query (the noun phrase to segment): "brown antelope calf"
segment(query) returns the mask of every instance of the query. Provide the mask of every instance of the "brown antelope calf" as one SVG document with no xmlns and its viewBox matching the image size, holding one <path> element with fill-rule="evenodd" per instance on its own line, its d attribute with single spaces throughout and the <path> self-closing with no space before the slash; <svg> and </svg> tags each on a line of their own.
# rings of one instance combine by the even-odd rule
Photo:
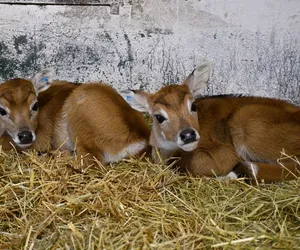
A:
<svg viewBox="0 0 300 250">
<path fill-rule="evenodd" d="M 87 161 L 93 160 L 95 158 L 104 164 L 117 161 L 129 155 L 135 155 L 144 151 L 148 148 L 148 143 L 150 134 L 150 130 L 142 114 L 131 108 L 125 100 L 110 86 L 100 83 L 91 83 L 78 86 L 70 95 L 66 100 L 61 111 L 57 116 L 54 132 L 54 146 L 70 150 L 76 150 L 78 156 L 84 156 Z M 46 93 L 51 91 L 52 86 Z"/>
<path fill-rule="evenodd" d="M 33 146 L 33 148 L 39 151 L 45 151 L 49 149 L 61 149 L 75 151 L 80 158 L 83 157 L 86 163 L 93 163 L 95 158 L 104 164 L 119 160 L 130 155 L 135 155 L 148 150 L 148 144 L 150 133 L 149 127 L 141 113 L 131 108 L 125 100 L 111 87 L 102 83 L 76 84 L 65 82 L 54 82 L 49 89 L 39 95 L 39 102 L 41 110 L 37 132 L 37 139 Z"/>
<path fill-rule="evenodd" d="M 180 157 L 178 164 L 183 170 L 188 170 L 192 175 L 217 176 L 225 176 L 235 169 L 238 172 L 251 174 L 254 178 L 269 181 L 275 181 L 285 179 L 292 179 L 300 175 L 296 165 L 290 162 L 285 165 L 287 169 L 283 169 L 277 162 L 283 148 L 288 155 L 300 156 L 300 108 L 282 100 L 257 97 L 222 96 L 197 98 L 206 86 L 210 75 L 210 67 L 207 63 L 195 69 L 181 85 L 170 85 L 162 88 L 154 94 L 141 91 L 122 91 L 122 95 L 132 107 L 140 111 L 149 113 L 153 118 L 153 125 L 149 144 L 154 147 L 151 152 L 154 159 L 158 159 L 156 148 L 163 160 L 173 156 Z"/>
<path fill-rule="evenodd" d="M 19 78 L 6 81 L 0 85 L 0 144 L 4 150 L 11 149 L 13 146 L 18 150 L 24 149 L 30 147 L 36 138 L 36 130 L 38 122 L 38 112 L 39 106 L 37 101 L 37 97 L 39 93 L 49 88 L 54 71 L 50 69 L 45 69 L 34 76 L 31 80 L 32 81 Z"/>
</svg>

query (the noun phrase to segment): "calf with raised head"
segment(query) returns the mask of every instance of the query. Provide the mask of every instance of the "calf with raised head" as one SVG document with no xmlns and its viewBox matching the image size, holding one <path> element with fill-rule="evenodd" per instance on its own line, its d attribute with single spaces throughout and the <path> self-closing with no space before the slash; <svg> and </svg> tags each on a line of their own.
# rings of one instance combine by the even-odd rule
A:
<svg viewBox="0 0 300 250">
<path fill-rule="evenodd" d="M 39 106 L 37 98 L 39 93 L 46 90 L 50 85 L 52 80 L 53 72 L 51 69 L 45 69 L 34 76 L 31 80 L 27 80 L 19 78 L 8 80 L 0 85 L 0 143 L 5 151 L 14 147 L 18 150 L 24 149 L 30 147 L 36 139 L 36 131 L 38 123 L 38 116 Z"/>
<path fill-rule="evenodd" d="M 149 144 L 153 146 L 152 155 L 154 159 L 159 159 L 157 151 L 164 160 L 172 156 L 180 157 L 178 164 L 181 168 L 196 176 L 223 176 L 235 171 L 251 174 L 253 178 L 269 181 L 276 181 L 296 178 L 299 174 L 299 165 L 290 162 L 285 163 L 286 169 L 276 162 L 283 148 L 288 155 L 300 156 L 300 108 L 282 100 L 258 97 L 227 96 L 199 97 L 208 82 L 210 74 L 210 67 L 207 63 L 196 68 L 181 85 L 172 84 L 162 88 L 154 94 L 137 90 L 135 91 L 130 90 L 121 92 L 123 96 L 133 108 L 143 112 L 148 112 L 153 118 L 153 125 Z"/>
</svg>

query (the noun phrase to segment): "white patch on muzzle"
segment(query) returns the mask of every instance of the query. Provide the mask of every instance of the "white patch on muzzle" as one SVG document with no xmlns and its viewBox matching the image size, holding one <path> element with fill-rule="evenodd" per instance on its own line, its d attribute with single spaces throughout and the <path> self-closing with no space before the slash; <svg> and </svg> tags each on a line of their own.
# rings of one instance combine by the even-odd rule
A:
<svg viewBox="0 0 300 250">
<path fill-rule="evenodd" d="M 18 135 L 20 132 L 20 131 L 16 134 L 14 136 L 10 135 L 13 140 L 16 145 L 17 143 L 17 146 L 23 149 L 30 147 L 36 139 L 36 136 L 35 131 L 34 133 L 31 129 L 30 131 L 32 134 L 32 142 L 27 144 L 21 144 L 20 139 L 19 141 Z"/>
<path fill-rule="evenodd" d="M 187 144 L 181 145 L 178 146 L 183 150 L 187 152 L 190 152 L 196 149 L 198 145 L 199 141 L 200 140 L 193 142 Z"/>
<path fill-rule="evenodd" d="M 193 129 L 196 135 L 196 140 L 192 142 L 188 143 L 184 143 L 181 138 L 180 135 L 180 134 L 182 131 L 179 132 L 177 136 L 177 142 L 176 140 L 178 147 L 187 152 L 190 152 L 196 149 L 198 145 L 200 138 L 200 136 L 198 132 L 193 128 L 190 129 Z"/>
</svg>

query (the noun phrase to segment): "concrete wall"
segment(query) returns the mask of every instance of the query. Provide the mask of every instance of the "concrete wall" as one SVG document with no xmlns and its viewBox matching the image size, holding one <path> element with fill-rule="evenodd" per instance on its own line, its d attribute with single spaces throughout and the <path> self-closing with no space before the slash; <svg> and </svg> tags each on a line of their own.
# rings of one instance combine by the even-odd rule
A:
<svg viewBox="0 0 300 250">
<path fill-rule="evenodd" d="M 123 0 L 120 5 L 112 7 L 108 6 L 16 5 L 0 4 L 0 80 L 16 77 L 28 77 L 44 67 L 56 66 L 59 79 L 82 82 L 103 80 L 119 89 L 130 88 L 143 88 L 154 91 L 164 84 L 171 82 L 180 82 L 197 64 L 210 60 L 214 69 L 210 87 L 206 93 L 212 94 L 227 93 L 241 93 L 271 96 L 290 99 L 300 104 L 299 88 L 300 82 L 300 0 Z"/>
</svg>

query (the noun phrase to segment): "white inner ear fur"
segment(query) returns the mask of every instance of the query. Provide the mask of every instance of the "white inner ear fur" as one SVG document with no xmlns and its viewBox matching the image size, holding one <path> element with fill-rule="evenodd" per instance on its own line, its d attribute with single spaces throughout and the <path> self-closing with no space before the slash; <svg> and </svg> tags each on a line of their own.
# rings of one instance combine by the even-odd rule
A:
<svg viewBox="0 0 300 250">
<path fill-rule="evenodd" d="M 51 84 L 54 80 L 55 74 L 55 70 L 52 68 L 46 68 L 48 69 L 44 69 L 37 73 L 31 80 L 32 83 L 35 89 L 37 94 L 48 89 L 51 85 Z"/>
<path fill-rule="evenodd" d="M 211 68 L 210 64 L 206 63 L 197 67 L 188 77 L 185 82 L 188 85 L 191 92 L 194 97 L 195 97 L 203 93 L 204 90 L 208 84 L 208 81 L 210 77 L 211 72 Z"/>
</svg>

